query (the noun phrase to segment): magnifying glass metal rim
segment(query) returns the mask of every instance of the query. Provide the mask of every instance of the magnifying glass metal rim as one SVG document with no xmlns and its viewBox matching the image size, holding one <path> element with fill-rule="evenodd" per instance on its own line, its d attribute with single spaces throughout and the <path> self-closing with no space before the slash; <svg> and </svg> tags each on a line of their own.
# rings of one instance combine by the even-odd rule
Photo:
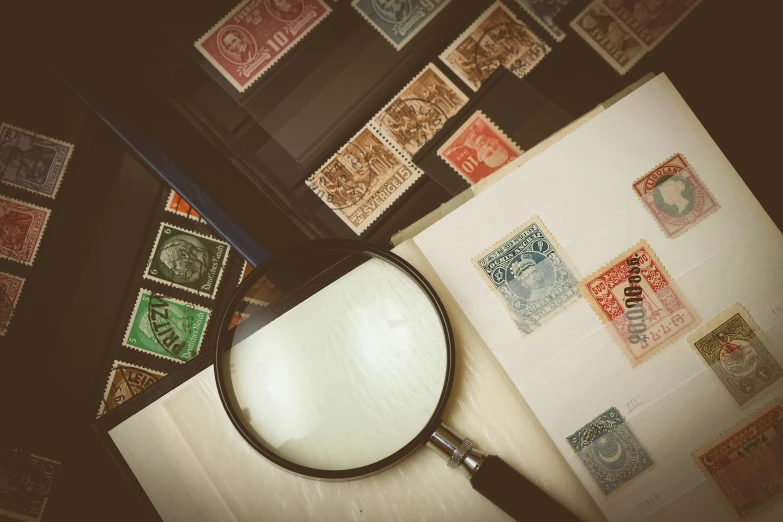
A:
<svg viewBox="0 0 783 522">
<path fill-rule="evenodd" d="M 221 402 L 234 427 L 253 448 L 276 465 L 298 475 L 323 480 L 345 480 L 359 478 L 377 473 L 397 463 L 421 446 L 427 443 L 441 424 L 443 414 L 452 388 L 455 368 L 455 347 L 452 329 L 445 309 L 436 292 L 422 275 L 407 262 L 395 254 L 355 240 L 336 239 L 310 241 L 290 248 L 270 257 L 247 276 L 235 291 L 222 317 L 216 344 L 214 368 L 216 383 Z M 428 297 L 440 319 L 446 343 L 447 353 L 445 383 L 436 407 L 429 421 L 410 442 L 392 454 L 372 464 L 344 470 L 322 470 L 293 463 L 279 456 L 257 441 L 241 420 L 240 416 L 231 403 L 226 379 L 223 375 L 224 365 L 222 355 L 229 346 L 228 332 L 235 311 L 251 286 L 273 269 L 285 262 L 316 252 L 339 251 L 367 254 L 388 262 L 404 272 L 415 281 Z"/>
</svg>

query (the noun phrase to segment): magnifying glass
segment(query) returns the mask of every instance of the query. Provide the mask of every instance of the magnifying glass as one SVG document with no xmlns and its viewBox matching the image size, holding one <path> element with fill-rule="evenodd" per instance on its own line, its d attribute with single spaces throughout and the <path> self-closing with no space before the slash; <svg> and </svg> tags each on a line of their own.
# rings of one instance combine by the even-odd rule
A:
<svg viewBox="0 0 783 522">
<path fill-rule="evenodd" d="M 421 274 L 397 255 L 354 240 L 314 241 L 272 257 L 252 271 L 238 288 L 222 318 L 216 353 L 215 373 L 220 399 L 233 425 L 248 443 L 271 462 L 298 475 L 321 480 L 349 480 L 371 475 L 396 464 L 424 444 L 446 457 L 449 468 L 458 468 L 469 478 L 473 488 L 517 520 L 579 520 L 499 458 L 480 451 L 467 439 L 444 424 L 442 417 L 452 386 L 455 368 L 455 343 L 448 317 L 438 295 Z"/>
</svg>

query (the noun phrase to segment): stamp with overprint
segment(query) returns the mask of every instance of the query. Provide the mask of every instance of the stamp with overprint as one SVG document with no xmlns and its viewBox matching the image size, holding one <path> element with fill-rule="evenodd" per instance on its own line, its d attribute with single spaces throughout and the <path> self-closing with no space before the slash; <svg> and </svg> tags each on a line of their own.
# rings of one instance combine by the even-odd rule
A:
<svg viewBox="0 0 783 522">
<path fill-rule="evenodd" d="M 512 317 L 522 332 L 529 333 L 580 298 L 576 272 L 560 246 L 537 215 L 473 259 L 473 263 L 488 284 L 504 301 Z"/>
<path fill-rule="evenodd" d="M 0 518 L 30 522 L 37 522 L 42 520 L 53 486 L 61 467 L 61 463 L 20 449 L 0 448 Z"/>
<path fill-rule="evenodd" d="M 115 360 L 109 375 L 101 403 L 98 409 L 97 417 L 101 416 L 107 412 L 116 408 L 140 392 L 162 379 L 166 374 L 155 370 Z"/>
<path fill-rule="evenodd" d="M 715 373 L 740 406 L 745 404 L 783 376 L 783 370 L 767 347 L 769 343 L 744 307 L 737 303 L 716 317 L 689 337 L 688 341 Z"/>
<path fill-rule="evenodd" d="M 645 241 L 640 242 L 579 283 L 579 289 L 603 323 L 609 325 L 609 330 L 633 366 L 642 362 L 697 324 L 696 314 L 689 306 L 663 265 Z"/>
<path fill-rule="evenodd" d="M 554 17 L 572 0 L 517 0 L 521 7 L 545 29 L 556 41 L 560 42 L 566 37 L 566 33 L 561 30 L 554 22 Z"/>
<path fill-rule="evenodd" d="M 662 40 L 699 4 L 701 0 L 679 0 L 657 1 L 623 0 L 601 0 L 604 8 L 610 11 L 630 29 L 636 37 L 640 40 L 650 49 Z"/>
<path fill-rule="evenodd" d="M 633 185 L 634 190 L 657 221 L 668 238 L 675 238 L 719 208 L 714 198 L 684 157 L 679 153 L 674 155 L 636 181 Z"/>
<path fill-rule="evenodd" d="M 0 257 L 20 262 L 26 265 L 32 265 L 41 241 L 51 210 L 0 195 Z"/>
<path fill-rule="evenodd" d="M 644 471 L 651 468 L 654 463 L 616 407 L 611 407 L 567 438 L 569 444 L 589 473 L 603 494 L 607 496 L 630 481 Z"/>
<path fill-rule="evenodd" d="M 25 130 L 3 122 L 0 126 L 0 181 L 47 197 L 54 198 L 61 184 L 66 168 L 74 149 L 74 145 Z"/>
<path fill-rule="evenodd" d="M 596 0 L 587 6 L 570 24 L 573 30 L 578 34 L 611 66 L 620 74 L 624 74 L 644 56 L 646 49 L 643 43 L 620 21 L 616 18 L 600 4 L 600 0 Z"/>
<path fill-rule="evenodd" d="M 365 231 L 370 225 L 375 220 L 421 176 L 422 172 L 392 147 L 372 128 L 365 126 L 361 131 L 306 181 L 307 186 L 326 204 L 358 235 Z"/>
<path fill-rule="evenodd" d="M 692 453 L 696 466 L 700 469 L 714 489 L 718 491 L 728 507 L 738 519 L 744 520 L 770 507 L 783 497 L 783 401 L 778 398 L 767 405 L 753 415 L 696 451 Z"/>
<path fill-rule="evenodd" d="M 356 10 L 382 34 L 398 51 L 452 0 L 353 0 L 352 4 Z"/>
<path fill-rule="evenodd" d="M 474 184 L 491 174 L 521 155 L 523 151 L 485 115 L 481 111 L 477 111 L 438 149 L 438 155 L 470 183 Z"/>
<path fill-rule="evenodd" d="M 218 71 L 237 89 L 241 92 L 245 91 L 253 82 L 271 67 L 292 47 L 331 12 L 331 8 L 322 0 L 244 0 L 196 42 L 195 46 Z"/>
<path fill-rule="evenodd" d="M 244 301 L 260 306 L 266 306 L 283 296 L 283 292 L 278 289 L 267 277 L 261 277 L 248 289 L 243 298 Z M 240 283 L 252 272 L 253 268 L 250 264 L 245 261 L 243 267 L 239 282 Z"/>
<path fill-rule="evenodd" d="M 504 66 L 516 76 L 522 78 L 540 62 L 550 50 L 549 46 L 540 39 L 535 33 L 516 17 L 503 3 L 498 0 L 488 9 L 455 41 L 440 55 L 441 60 L 448 65 L 450 69 L 476 92 L 483 82 L 500 66 Z"/>
<path fill-rule="evenodd" d="M 165 208 L 166 211 L 204 223 L 205 222 L 201 217 L 178 193 L 171 189 Z"/>
<path fill-rule="evenodd" d="M 195 357 L 199 351 L 210 314 L 208 309 L 172 298 L 156 294 L 142 288 L 139 292 L 123 342 L 124 346 L 146 352 L 181 363 L 188 361 Z"/>
<path fill-rule="evenodd" d="M 214 297 L 220 282 L 230 249 L 227 243 L 164 223 L 162 223 L 153 247 L 152 253 L 144 273 L 144 278 L 156 281 L 212 298 Z"/>
<path fill-rule="evenodd" d="M 432 64 L 428 64 L 405 88 L 372 119 L 371 126 L 395 145 L 402 151 L 412 156 L 442 128 L 447 120 L 456 114 L 468 101 L 467 97 L 444 75 Z"/>
<path fill-rule="evenodd" d="M 23 278 L 9 274 L 4 272 L 0 272 L 0 336 L 4 336 L 8 331 L 9 326 L 22 291 L 25 280 Z"/>
</svg>

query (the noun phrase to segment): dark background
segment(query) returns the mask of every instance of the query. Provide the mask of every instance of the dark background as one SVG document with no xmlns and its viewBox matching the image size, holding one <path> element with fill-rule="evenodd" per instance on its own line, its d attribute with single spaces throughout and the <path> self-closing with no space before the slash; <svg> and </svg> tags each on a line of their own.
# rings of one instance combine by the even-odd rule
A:
<svg viewBox="0 0 783 522">
<path fill-rule="evenodd" d="M 588 2 L 574 0 L 557 19 L 569 36 L 557 45 L 510 0 L 504 2 L 554 49 L 523 81 L 501 71 L 475 95 L 435 58 L 492 2 L 454 0 L 411 42 L 398 53 L 343 0 L 327 2 L 335 11 L 245 93 L 237 93 L 197 52 L 192 43 L 236 5 L 234 0 L 195 2 L 188 0 L 150 0 L 122 2 L 29 2 L 3 12 L 0 120 L 75 144 L 75 151 L 55 201 L 1 185 L 2 194 L 53 209 L 37 258 L 32 268 L 0 258 L 0 269 L 27 279 L 9 334 L 0 340 L 0 445 L 24 448 L 64 463 L 43 520 L 146 520 L 149 516 L 91 428 L 113 359 L 132 360 L 118 341 L 141 283 L 141 272 L 161 220 L 198 230 L 199 225 L 162 213 L 168 189 L 149 167 L 59 79 L 55 72 L 88 95 L 88 101 L 115 108 L 185 172 L 268 253 L 316 237 L 356 237 L 302 183 L 430 60 L 447 73 L 472 101 L 449 125 L 458 128 L 465 113 L 480 108 L 526 149 L 650 71 L 666 73 L 778 226 L 783 222 L 781 179 L 783 104 L 780 97 L 781 5 L 773 0 L 748 3 L 723 0 L 705 0 L 656 50 L 621 77 L 567 25 Z M 362 238 L 384 246 L 392 235 L 468 186 L 423 151 L 416 159 L 431 175 L 422 177 Z M 284 123 L 307 127 L 296 147 L 285 145 Z M 229 264 L 223 285 L 229 292 L 242 264 L 235 254 Z"/>
</svg>

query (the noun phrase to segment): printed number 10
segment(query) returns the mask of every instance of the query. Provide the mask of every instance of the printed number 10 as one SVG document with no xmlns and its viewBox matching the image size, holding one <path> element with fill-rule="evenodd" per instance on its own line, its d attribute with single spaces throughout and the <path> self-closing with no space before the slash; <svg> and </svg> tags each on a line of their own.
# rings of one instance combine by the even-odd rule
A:
<svg viewBox="0 0 783 522">
<path fill-rule="evenodd" d="M 274 50 L 276 52 L 280 51 L 281 48 L 287 44 L 289 40 L 287 36 L 283 32 L 277 31 L 266 43 L 270 45 Z"/>
<path fill-rule="evenodd" d="M 464 172 L 468 173 L 472 173 L 476 166 L 478 166 L 478 160 L 472 157 L 468 157 L 467 161 L 462 162 L 462 168 Z"/>
</svg>

